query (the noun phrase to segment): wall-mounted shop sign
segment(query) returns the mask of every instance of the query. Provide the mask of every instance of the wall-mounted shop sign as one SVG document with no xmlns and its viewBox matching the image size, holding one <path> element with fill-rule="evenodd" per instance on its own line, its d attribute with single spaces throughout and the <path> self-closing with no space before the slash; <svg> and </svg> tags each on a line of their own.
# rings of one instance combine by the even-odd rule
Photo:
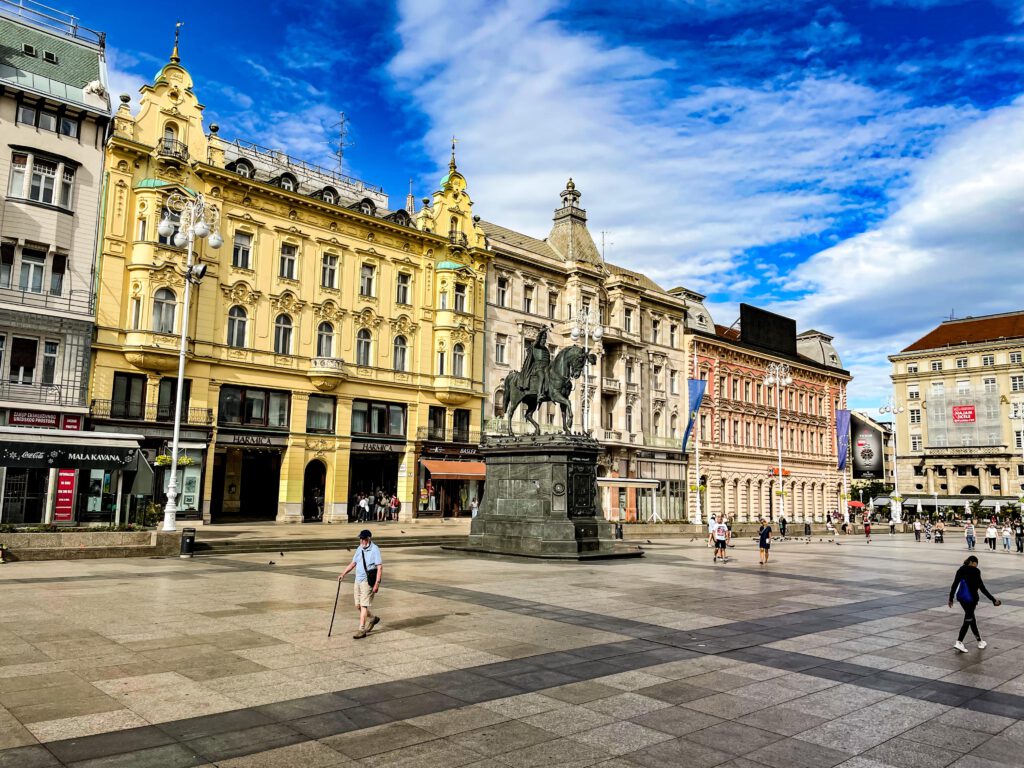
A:
<svg viewBox="0 0 1024 768">
<path fill-rule="evenodd" d="M 352 452 L 363 453 L 393 453 L 395 454 L 404 453 L 405 447 L 403 443 L 393 443 L 377 441 L 369 441 L 353 440 L 350 449 Z"/>
<path fill-rule="evenodd" d="M 85 447 L 36 442 L 31 444 L 0 441 L 0 465 L 8 467 L 41 467 L 113 469 L 126 467 L 134 462 L 138 449 L 134 447 Z"/>
<path fill-rule="evenodd" d="M 56 428 L 58 425 L 58 417 L 57 413 L 16 410 L 9 411 L 8 421 L 10 425 L 49 428 Z"/>
<path fill-rule="evenodd" d="M 455 456 L 471 456 L 478 455 L 479 451 L 478 447 L 468 446 L 459 447 L 435 445 L 425 446 L 422 452 L 424 454 Z"/>
<path fill-rule="evenodd" d="M 217 437 L 217 442 L 222 445 L 227 445 L 245 447 L 287 447 L 288 439 L 287 435 L 272 435 L 261 433 L 230 433 L 220 432 Z"/>
</svg>

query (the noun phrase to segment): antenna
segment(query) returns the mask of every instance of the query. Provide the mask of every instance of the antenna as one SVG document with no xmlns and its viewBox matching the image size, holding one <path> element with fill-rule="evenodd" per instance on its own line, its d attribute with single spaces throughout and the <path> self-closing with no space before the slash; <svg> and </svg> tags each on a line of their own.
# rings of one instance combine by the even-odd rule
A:
<svg viewBox="0 0 1024 768">
<path fill-rule="evenodd" d="M 602 230 L 600 233 L 601 235 L 601 252 L 602 260 L 605 261 L 605 255 L 606 245 L 614 245 L 614 242 L 608 240 L 606 241 L 607 236 L 611 234 L 611 232 Z"/>
<path fill-rule="evenodd" d="M 951 308 L 951 311 L 948 320 L 951 321 L 956 319 L 955 310 L 955 308 Z"/>
<path fill-rule="evenodd" d="M 350 127 L 350 122 L 343 111 L 339 113 L 339 122 L 332 126 L 338 130 L 338 143 L 335 155 L 337 159 L 337 172 L 343 175 L 344 167 L 344 159 L 345 149 L 351 147 L 355 146 L 355 142 L 349 140 L 351 133 Z"/>
</svg>

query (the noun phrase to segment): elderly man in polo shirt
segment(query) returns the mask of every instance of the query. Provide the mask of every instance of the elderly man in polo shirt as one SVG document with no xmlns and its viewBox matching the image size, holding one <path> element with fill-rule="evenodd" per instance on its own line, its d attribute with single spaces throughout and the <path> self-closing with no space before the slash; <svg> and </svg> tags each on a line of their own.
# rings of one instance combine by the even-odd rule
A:
<svg viewBox="0 0 1024 768">
<path fill-rule="evenodd" d="M 353 635 L 354 639 L 363 639 L 381 619 L 371 612 L 373 600 L 380 587 L 383 569 L 380 550 L 372 541 L 372 533 L 365 529 L 359 533 L 360 544 L 350 563 L 338 578 L 339 582 L 351 571 L 355 569 L 354 597 L 355 605 L 360 617 L 358 631 Z"/>
</svg>

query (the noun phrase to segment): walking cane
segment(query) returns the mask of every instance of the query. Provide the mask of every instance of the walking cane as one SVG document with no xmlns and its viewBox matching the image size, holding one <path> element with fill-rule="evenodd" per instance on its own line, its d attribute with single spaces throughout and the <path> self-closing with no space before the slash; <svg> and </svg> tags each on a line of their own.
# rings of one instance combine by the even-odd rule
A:
<svg viewBox="0 0 1024 768">
<path fill-rule="evenodd" d="M 328 634 L 328 638 L 330 638 L 332 633 L 334 620 L 337 607 L 338 599 L 340 595 L 340 591 L 341 581 L 339 580 L 336 594 L 336 598 L 334 604 L 334 608 L 332 611 L 332 615 Z"/>
</svg>

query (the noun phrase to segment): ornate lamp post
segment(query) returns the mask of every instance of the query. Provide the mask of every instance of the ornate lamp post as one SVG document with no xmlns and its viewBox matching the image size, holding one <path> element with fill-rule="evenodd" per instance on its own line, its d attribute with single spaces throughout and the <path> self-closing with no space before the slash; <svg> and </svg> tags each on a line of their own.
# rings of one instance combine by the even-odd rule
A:
<svg viewBox="0 0 1024 768">
<path fill-rule="evenodd" d="M 185 283 L 182 307 L 178 373 L 176 383 L 173 438 L 169 481 L 164 516 L 163 531 L 174 531 L 176 527 L 177 478 L 183 383 L 186 354 L 191 285 L 199 283 L 206 271 L 206 266 L 193 264 L 195 239 L 209 237 L 209 247 L 216 249 L 224 243 L 217 229 L 221 217 L 216 206 L 207 206 L 204 196 L 200 193 L 192 197 L 175 192 L 168 197 L 165 204 L 167 210 L 179 216 L 178 229 L 176 233 L 174 223 L 166 213 L 158 227 L 158 233 L 164 238 L 173 236 L 173 244 L 179 248 L 187 245 L 187 257 L 184 277 Z"/>
<path fill-rule="evenodd" d="M 781 388 L 792 384 L 792 379 L 790 375 L 791 369 L 787 364 L 771 362 L 767 368 L 767 374 L 764 379 L 765 385 L 770 388 L 774 385 L 777 415 L 777 429 L 776 433 L 777 449 L 777 459 L 778 487 L 780 518 L 784 515 L 785 502 L 782 457 L 781 406 Z"/>
<path fill-rule="evenodd" d="M 588 433 L 590 429 L 589 417 L 590 413 L 590 401 L 591 395 L 589 381 L 589 366 L 590 344 L 591 338 L 596 343 L 600 341 L 603 335 L 603 329 L 597 312 L 589 304 L 583 306 L 576 316 L 574 326 L 571 331 L 570 336 L 575 343 L 582 337 L 584 342 L 584 349 L 586 356 L 586 361 L 584 365 L 584 378 L 582 390 L 583 402 L 583 427 L 584 433 Z"/>
<path fill-rule="evenodd" d="M 899 492 L 898 475 L 898 416 L 907 409 L 890 396 L 879 409 L 879 414 L 892 414 L 893 448 L 894 494 L 890 497 L 892 517 L 897 523 L 901 522 L 902 512 L 902 498 Z"/>
</svg>

